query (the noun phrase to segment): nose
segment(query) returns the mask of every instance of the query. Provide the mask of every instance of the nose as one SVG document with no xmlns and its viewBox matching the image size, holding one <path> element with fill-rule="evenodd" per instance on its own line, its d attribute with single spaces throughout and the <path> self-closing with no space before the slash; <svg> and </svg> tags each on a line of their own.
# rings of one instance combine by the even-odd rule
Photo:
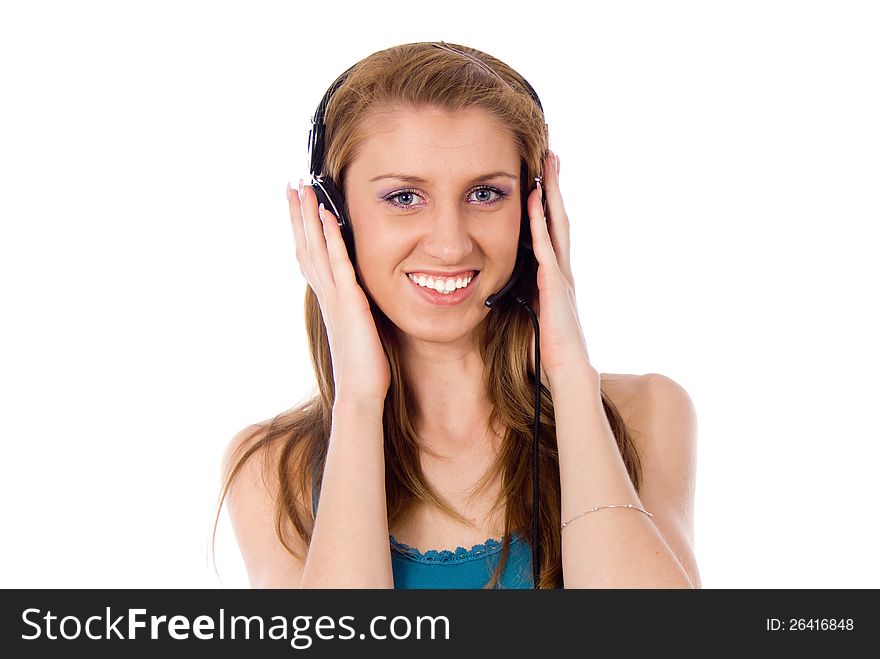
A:
<svg viewBox="0 0 880 659">
<path fill-rule="evenodd" d="M 473 247 L 471 232 L 471 223 L 475 221 L 462 211 L 451 206 L 439 209 L 430 222 L 426 223 L 426 229 L 421 241 L 424 252 L 437 260 L 438 264 L 451 265 L 461 264 L 471 254 Z"/>
</svg>

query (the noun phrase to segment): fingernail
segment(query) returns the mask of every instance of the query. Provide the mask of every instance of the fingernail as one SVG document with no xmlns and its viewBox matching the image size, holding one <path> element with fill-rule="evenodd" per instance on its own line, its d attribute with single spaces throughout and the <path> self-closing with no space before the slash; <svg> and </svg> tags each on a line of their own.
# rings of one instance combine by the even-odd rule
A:
<svg viewBox="0 0 880 659">
<path fill-rule="evenodd" d="M 291 187 L 289 182 L 287 183 L 286 196 L 288 201 L 290 201 L 291 191 Z"/>
<path fill-rule="evenodd" d="M 302 178 L 300 178 L 299 181 L 299 187 L 300 195 L 302 195 L 304 188 L 304 183 Z"/>
</svg>

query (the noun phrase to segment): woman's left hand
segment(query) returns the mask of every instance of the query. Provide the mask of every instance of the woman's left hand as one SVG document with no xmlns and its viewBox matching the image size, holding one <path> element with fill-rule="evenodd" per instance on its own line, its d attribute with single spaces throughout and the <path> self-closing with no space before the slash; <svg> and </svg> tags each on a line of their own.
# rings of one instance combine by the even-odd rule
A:
<svg viewBox="0 0 880 659">
<path fill-rule="evenodd" d="M 534 254 L 538 262 L 537 278 L 538 298 L 532 306 L 539 320 L 542 381 L 546 380 L 552 390 L 555 383 L 564 383 L 565 373 L 572 373 L 574 369 L 586 369 L 591 373 L 596 371 L 590 363 L 586 344 L 579 320 L 576 303 L 574 278 L 571 271 L 570 248 L 570 228 L 560 192 L 558 160 L 552 152 L 545 159 L 542 188 L 532 191 L 528 199 L 528 209 Z M 530 345 L 530 362 L 533 372 L 535 360 L 533 340 Z M 547 194 L 547 216 L 545 220 L 541 196 Z"/>
</svg>

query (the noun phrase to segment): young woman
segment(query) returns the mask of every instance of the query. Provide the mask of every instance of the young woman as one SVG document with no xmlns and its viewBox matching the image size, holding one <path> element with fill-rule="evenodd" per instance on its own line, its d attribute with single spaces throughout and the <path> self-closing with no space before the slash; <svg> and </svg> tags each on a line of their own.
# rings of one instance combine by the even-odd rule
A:
<svg viewBox="0 0 880 659">
<path fill-rule="evenodd" d="M 336 216 L 319 208 L 315 190 L 301 182 L 299 190 L 287 189 L 299 269 L 308 282 L 304 311 L 319 393 L 307 402 L 238 433 L 227 446 L 218 514 L 225 498 L 252 587 L 355 588 L 533 588 L 532 552 L 540 552 L 540 588 L 625 587 L 701 587 L 693 547 L 696 417 L 687 391 L 665 375 L 600 375 L 591 364 L 577 310 L 569 244 L 569 224 L 559 183 L 559 158 L 551 153 L 542 111 L 525 89 L 522 77 L 498 59 L 472 48 L 415 42 L 380 51 L 357 63 L 326 107 L 325 175 L 340 183 L 358 251 L 350 260 Z M 524 197 L 537 267 L 525 273 L 522 288 L 539 320 L 541 371 L 539 543 L 532 547 L 532 422 L 535 372 L 534 332 L 530 317 L 510 298 L 489 309 L 483 302 L 510 279 L 517 254 Z"/>
</svg>

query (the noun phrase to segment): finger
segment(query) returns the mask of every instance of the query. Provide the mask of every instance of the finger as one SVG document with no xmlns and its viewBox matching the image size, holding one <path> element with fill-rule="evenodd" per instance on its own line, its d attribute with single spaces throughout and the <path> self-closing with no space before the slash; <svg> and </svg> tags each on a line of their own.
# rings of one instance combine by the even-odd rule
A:
<svg viewBox="0 0 880 659">
<path fill-rule="evenodd" d="M 316 194 L 309 185 L 304 185 L 300 193 L 301 201 L 301 211 L 309 256 L 313 266 L 318 285 L 325 295 L 332 294 L 336 287 L 335 280 L 330 266 L 328 253 L 321 220 L 318 214 L 318 206 Z"/>
<path fill-rule="evenodd" d="M 312 285 L 315 280 L 314 270 L 309 256 L 306 238 L 304 231 L 299 194 L 298 190 L 288 184 L 287 196 L 288 196 L 290 218 L 294 236 L 296 255 L 297 260 L 299 263 L 301 272 L 313 289 L 316 287 Z"/>
<path fill-rule="evenodd" d="M 339 290 L 351 290 L 351 286 L 357 284 L 354 269 L 348 254 L 347 249 L 338 224 L 338 220 L 330 210 L 325 208 L 322 203 L 319 207 L 319 215 L 322 221 L 324 234 L 328 252 L 328 257 L 333 276 Z"/>
<path fill-rule="evenodd" d="M 528 204 L 532 240 L 535 256 L 539 264 L 548 266 L 552 269 L 558 269 L 558 264 L 548 229 L 541 202 L 542 188 L 539 184 L 529 197 Z"/>
<path fill-rule="evenodd" d="M 552 152 L 545 158 L 544 175 L 543 182 L 547 199 L 548 229 L 560 269 L 571 285 L 574 286 L 574 281 L 571 270 L 571 255 L 570 224 L 564 207 L 559 185 L 558 168 L 558 162 L 556 157 Z"/>
</svg>

